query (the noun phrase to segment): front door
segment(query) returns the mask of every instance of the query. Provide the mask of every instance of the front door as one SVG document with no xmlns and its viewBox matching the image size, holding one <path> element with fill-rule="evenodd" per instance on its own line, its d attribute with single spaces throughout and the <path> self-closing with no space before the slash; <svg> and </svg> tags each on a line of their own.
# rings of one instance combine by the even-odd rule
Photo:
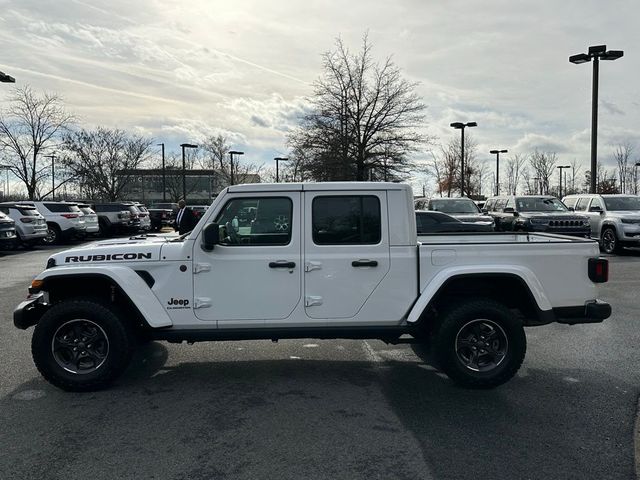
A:
<svg viewBox="0 0 640 480">
<path fill-rule="evenodd" d="M 263 324 L 267 320 L 280 320 L 289 317 L 301 298 L 302 270 L 300 208 L 300 192 L 283 192 L 244 194 L 240 193 L 232 194 L 215 216 L 214 223 L 226 226 L 226 235 L 212 251 L 203 251 L 198 241 L 194 248 L 194 310 L 197 318 L 207 321 L 218 321 L 218 327 L 238 327 Z"/>
<path fill-rule="evenodd" d="M 362 191 L 357 194 L 346 195 L 336 191 L 306 191 L 305 196 L 305 227 L 304 231 L 305 253 L 305 309 L 308 317 L 318 319 L 354 319 L 390 269 L 390 255 L 386 193 L 377 191 Z"/>
</svg>

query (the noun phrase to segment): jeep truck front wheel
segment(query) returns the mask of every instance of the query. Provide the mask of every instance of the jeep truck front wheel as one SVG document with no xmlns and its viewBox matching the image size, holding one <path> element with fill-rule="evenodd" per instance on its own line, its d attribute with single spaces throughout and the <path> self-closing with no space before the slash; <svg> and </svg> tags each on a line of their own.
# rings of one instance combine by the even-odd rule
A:
<svg viewBox="0 0 640 480">
<path fill-rule="evenodd" d="M 42 317 L 35 328 L 32 340 L 32 354 L 36 366 L 46 380 L 60 388 L 70 391 L 91 391 L 105 387 L 122 373 L 130 361 L 135 341 L 135 337 L 114 308 L 98 299 L 75 298 L 65 300 L 52 306 Z"/>
<path fill-rule="evenodd" d="M 458 384 L 474 388 L 493 388 L 506 382 L 516 374 L 524 359 L 526 351 L 526 338 L 522 324 L 507 307 L 495 301 L 478 299 L 468 301 L 451 309 L 445 313 L 432 339 L 434 357 L 439 368 Z"/>
</svg>

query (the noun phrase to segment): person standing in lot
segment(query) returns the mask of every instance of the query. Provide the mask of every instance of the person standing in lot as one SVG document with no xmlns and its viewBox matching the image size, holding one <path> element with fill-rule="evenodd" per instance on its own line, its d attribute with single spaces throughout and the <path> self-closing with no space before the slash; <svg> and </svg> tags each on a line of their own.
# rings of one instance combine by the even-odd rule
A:
<svg viewBox="0 0 640 480">
<path fill-rule="evenodd" d="M 177 213 L 175 222 L 174 226 L 174 230 L 178 231 L 181 235 L 185 233 L 190 232 L 194 228 L 197 223 L 197 220 L 192 210 L 186 206 L 185 200 L 180 200 L 178 204 L 179 208 Z"/>
</svg>

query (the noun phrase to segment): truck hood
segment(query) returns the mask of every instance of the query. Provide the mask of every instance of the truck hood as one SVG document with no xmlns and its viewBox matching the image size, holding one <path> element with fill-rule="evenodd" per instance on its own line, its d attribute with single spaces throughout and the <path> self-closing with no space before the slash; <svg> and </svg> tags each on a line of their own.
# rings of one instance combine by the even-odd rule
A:
<svg viewBox="0 0 640 480">
<path fill-rule="evenodd" d="M 618 218 L 622 218 L 639 219 L 640 217 L 640 211 L 608 211 L 606 216 Z"/>
<path fill-rule="evenodd" d="M 493 217 L 480 213 L 475 214 L 473 213 L 452 213 L 447 215 L 449 215 L 461 221 L 466 222 L 471 222 L 475 223 L 480 222 L 484 222 L 493 223 Z"/>
<path fill-rule="evenodd" d="M 148 239 L 130 239 L 125 241 L 119 240 L 92 243 L 71 249 L 52 255 L 49 259 L 47 265 L 60 267 L 63 266 L 71 266 L 124 263 L 141 263 L 145 262 L 156 261 L 160 259 L 160 251 L 163 244 L 166 243 L 167 239 L 149 241 Z"/>
</svg>

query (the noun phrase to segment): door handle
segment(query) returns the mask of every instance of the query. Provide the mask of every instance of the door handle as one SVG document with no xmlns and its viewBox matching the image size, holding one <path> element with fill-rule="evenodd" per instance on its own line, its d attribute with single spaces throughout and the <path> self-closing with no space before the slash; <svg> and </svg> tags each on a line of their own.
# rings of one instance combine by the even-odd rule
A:
<svg viewBox="0 0 640 480">
<path fill-rule="evenodd" d="M 374 260 L 356 260 L 351 263 L 353 267 L 374 267 L 378 266 L 378 262 Z"/>
<path fill-rule="evenodd" d="M 279 261 L 277 262 L 270 262 L 269 265 L 270 268 L 277 268 L 292 269 L 296 266 L 295 262 Z"/>
</svg>

